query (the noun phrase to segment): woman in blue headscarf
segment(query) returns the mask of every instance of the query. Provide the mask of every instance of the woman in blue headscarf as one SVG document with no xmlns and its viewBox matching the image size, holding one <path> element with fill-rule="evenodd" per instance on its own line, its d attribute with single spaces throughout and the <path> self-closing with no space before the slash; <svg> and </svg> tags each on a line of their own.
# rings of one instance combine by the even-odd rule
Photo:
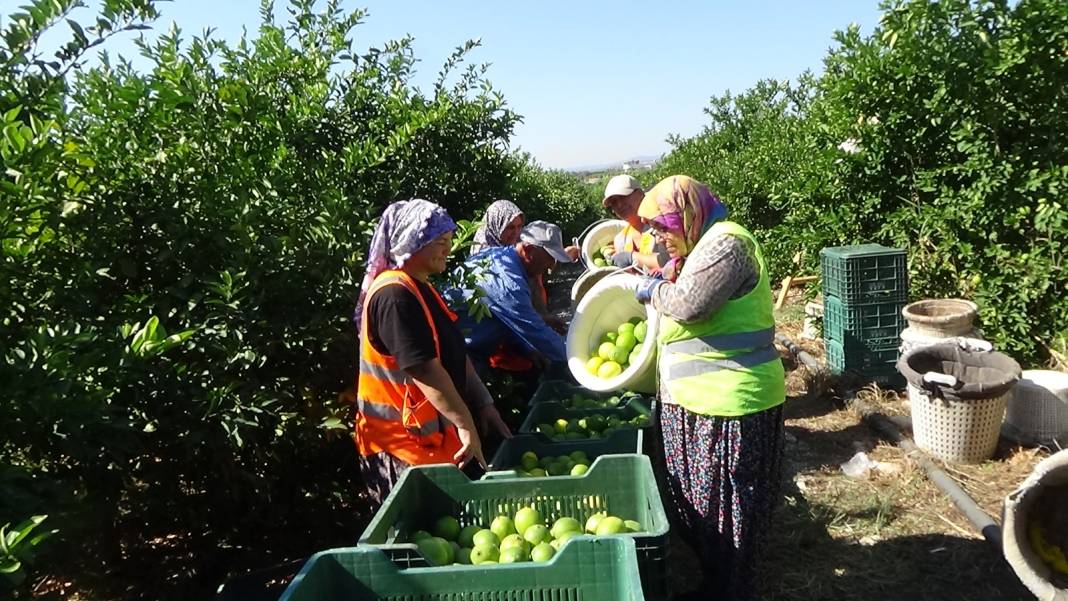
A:
<svg viewBox="0 0 1068 601">
<path fill-rule="evenodd" d="M 361 457 L 360 468 L 371 496 L 381 503 L 406 466 L 447 462 L 462 464 L 470 460 L 486 465 L 474 416 L 478 417 L 483 435 L 490 431 L 505 437 L 511 436 L 466 353 L 463 336 L 454 323 L 456 319 L 429 281 L 430 276 L 445 271 L 455 224 L 442 207 L 425 200 L 416 199 L 392 203 L 385 211 L 373 235 L 356 315 L 360 336 L 360 357 L 355 438 Z"/>
</svg>

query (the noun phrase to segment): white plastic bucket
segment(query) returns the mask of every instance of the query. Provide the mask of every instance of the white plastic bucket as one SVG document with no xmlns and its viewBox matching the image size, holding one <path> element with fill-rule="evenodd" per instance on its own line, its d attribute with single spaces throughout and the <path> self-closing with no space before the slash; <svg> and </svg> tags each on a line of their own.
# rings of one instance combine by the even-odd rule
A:
<svg viewBox="0 0 1068 601">
<path fill-rule="evenodd" d="M 1022 444 L 1056 446 L 1068 446 L 1068 373 L 1043 370 L 1027 370 L 1022 372 L 1022 377 L 1014 389 L 1009 401 L 1002 433 L 1011 439 Z"/>
<path fill-rule="evenodd" d="M 598 282 L 605 277 L 620 270 L 620 268 L 612 266 L 604 267 L 592 267 L 586 271 L 574 282 L 571 292 L 571 298 L 572 304 L 578 303 L 587 292 Z"/>
<path fill-rule="evenodd" d="M 588 232 L 584 235 L 580 243 L 580 247 L 583 259 L 588 268 L 595 269 L 593 261 L 596 255 L 603 246 L 612 242 L 614 238 L 628 223 L 623 220 L 607 220 L 590 228 Z"/>
<path fill-rule="evenodd" d="M 656 393 L 656 340 L 660 314 L 649 305 L 642 304 L 636 300 L 632 289 L 626 287 L 627 281 L 640 277 L 629 273 L 617 273 L 600 280 L 583 296 L 574 313 L 566 340 L 569 369 L 580 385 L 591 390 L 603 392 L 625 389 L 648 393 Z M 646 319 L 647 329 L 645 342 L 639 355 L 620 375 L 609 379 L 603 379 L 589 373 L 586 368 L 587 361 L 595 352 L 604 333 L 615 330 L 619 324 L 635 317 Z"/>
</svg>

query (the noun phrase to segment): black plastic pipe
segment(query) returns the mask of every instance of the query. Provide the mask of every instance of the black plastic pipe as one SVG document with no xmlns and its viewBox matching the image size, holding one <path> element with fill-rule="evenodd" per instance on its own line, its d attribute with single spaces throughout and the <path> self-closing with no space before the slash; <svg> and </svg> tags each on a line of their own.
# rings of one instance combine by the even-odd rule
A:
<svg viewBox="0 0 1068 601">
<path fill-rule="evenodd" d="M 1002 549 L 1002 533 L 1000 525 L 979 506 L 946 472 L 941 469 L 909 438 L 903 435 L 895 420 L 878 412 L 872 406 L 854 396 L 850 402 L 861 414 L 863 421 L 870 427 L 885 438 L 896 444 L 915 459 L 924 470 L 931 481 L 943 491 L 983 536 L 1001 555 Z M 776 335 L 776 340 L 797 358 L 814 375 L 824 373 L 825 369 L 817 360 L 783 335 Z"/>
</svg>

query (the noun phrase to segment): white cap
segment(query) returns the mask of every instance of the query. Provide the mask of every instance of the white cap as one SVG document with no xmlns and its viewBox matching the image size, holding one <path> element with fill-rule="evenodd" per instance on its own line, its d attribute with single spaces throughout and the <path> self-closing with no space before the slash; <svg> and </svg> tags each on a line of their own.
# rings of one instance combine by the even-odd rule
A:
<svg viewBox="0 0 1068 601">
<path fill-rule="evenodd" d="M 642 189 L 640 182 L 636 178 L 623 174 L 612 177 L 607 184 L 604 192 L 603 205 L 607 207 L 609 198 L 615 196 L 627 196 L 636 191 Z"/>
<path fill-rule="evenodd" d="M 569 263 L 573 260 L 564 249 L 562 241 L 562 232 L 558 225 L 538 220 L 528 223 L 522 230 L 520 236 L 521 241 L 543 248 L 556 260 L 563 263 Z"/>
</svg>

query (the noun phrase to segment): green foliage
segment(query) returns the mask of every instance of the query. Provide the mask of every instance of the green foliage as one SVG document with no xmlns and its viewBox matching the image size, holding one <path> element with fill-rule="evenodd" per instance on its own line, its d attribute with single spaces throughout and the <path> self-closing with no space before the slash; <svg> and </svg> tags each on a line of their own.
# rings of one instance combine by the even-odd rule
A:
<svg viewBox="0 0 1068 601">
<path fill-rule="evenodd" d="M 55 61 L 33 55 L 37 40 L 82 3 L 41 1 L 9 18 L 0 45 L 1 158 L 0 373 L 8 402 L 0 404 L 0 463 L 15 468 L 0 474 L 0 486 L 14 492 L 0 500 L 0 518 L 21 516 L 47 505 L 72 551 L 101 573 L 147 540 L 177 532 L 216 552 L 247 546 L 304 553 L 349 539 L 332 517 L 343 513 L 350 529 L 358 505 L 350 403 L 341 400 L 354 379 L 356 345 L 351 320 L 371 230 L 385 204 L 419 196 L 442 203 L 456 219 L 476 218 L 492 199 L 513 196 L 536 217 L 574 223 L 567 182 L 510 153 L 507 142 L 518 119 L 484 77 L 487 67 L 464 62 L 475 43 L 465 44 L 447 59 L 432 90 L 421 92 L 410 84 L 416 61 L 408 37 L 357 55 L 350 40 L 364 13 L 342 11 L 337 1 L 292 0 L 287 24 L 274 23 L 271 3 L 261 5 L 263 21 L 255 36 L 233 44 L 206 36 L 186 38 L 176 29 L 137 44 L 151 68 L 138 72 L 127 61 L 104 56 L 95 69 L 78 68 L 79 56 L 117 31 L 141 28 L 157 14 L 150 1 L 109 0 L 92 27 L 68 21 L 72 38 Z M 301 537 L 271 534 L 302 517 Z"/>
<path fill-rule="evenodd" d="M 798 269 L 788 263 L 801 252 L 803 270 L 815 271 L 822 246 L 872 241 L 908 248 L 913 297 L 965 296 L 980 303 L 983 332 L 998 346 L 1026 360 L 1039 358 L 1068 325 L 1068 275 L 1062 266 L 1068 235 L 1064 198 L 1068 185 L 1067 125 L 1063 117 L 1068 106 L 1068 5 L 1054 0 L 1024 0 L 1016 4 L 956 0 L 934 3 L 917 0 L 884 5 L 882 24 L 867 38 L 854 27 L 836 34 L 837 45 L 826 58 L 826 72 L 817 80 L 806 75 L 795 85 L 764 81 L 741 95 L 713 99 L 708 129 L 693 139 L 680 141 L 655 174 L 685 173 L 704 180 L 727 201 L 735 218 L 754 228 L 767 246 L 776 277 Z"/>
<path fill-rule="evenodd" d="M 0 590 L 19 586 L 26 579 L 25 565 L 32 564 L 36 556 L 37 547 L 56 532 L 55 530 L 35 533 L 33 532 L 47 519 L 47 515 L 36 515 L 12 527 L 9 523 L 0 528 Z"/>
</svg>

